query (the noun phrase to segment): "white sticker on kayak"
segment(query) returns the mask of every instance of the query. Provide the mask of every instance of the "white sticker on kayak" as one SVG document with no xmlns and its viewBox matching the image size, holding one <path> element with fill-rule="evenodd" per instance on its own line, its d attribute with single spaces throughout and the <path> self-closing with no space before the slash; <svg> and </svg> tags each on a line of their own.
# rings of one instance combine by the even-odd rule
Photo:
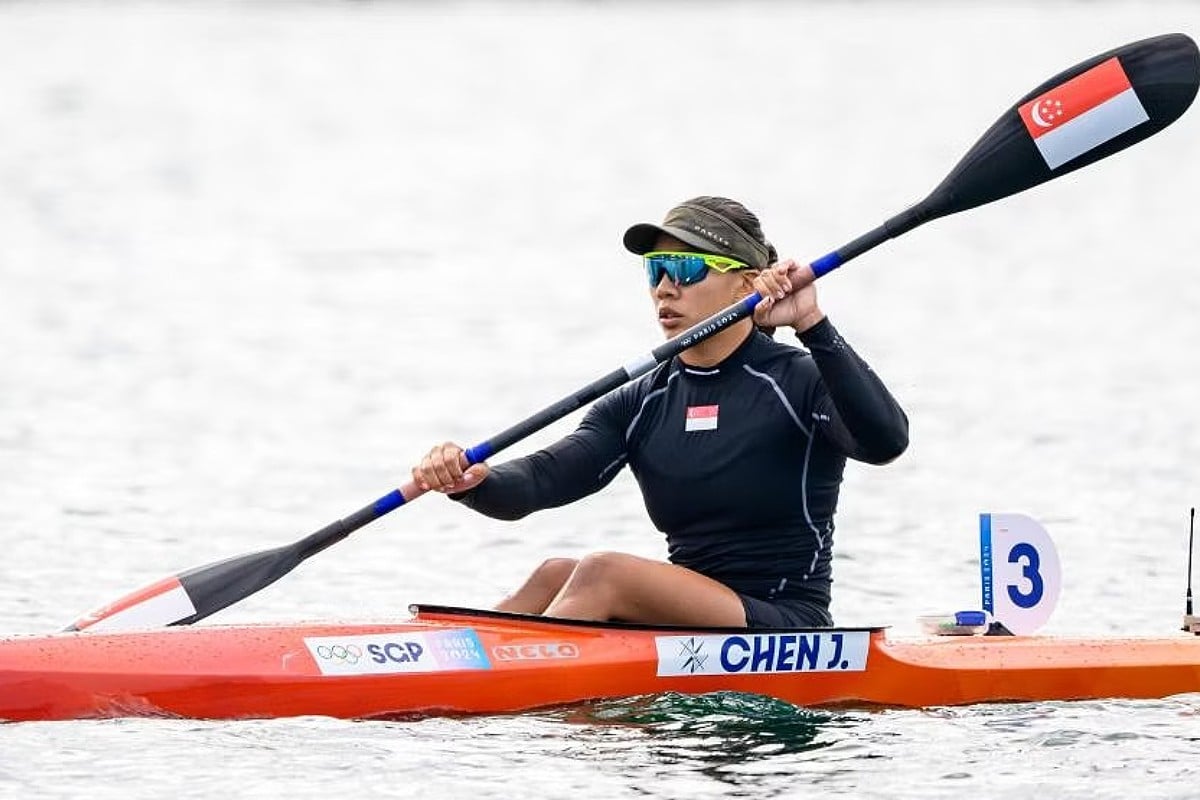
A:
<svg viewBox="0 0 1200 800">
<path fill-rule="evenodd" d="M 353 675 L 432 672 L 441 671 L 490 669 L 491 665 L 477 634 L 470 629 L 421 633 L 391 633 L 350 636 L 306 637 L 304 642 L 323 675 Z"/>
<path fill-rule="evenodd" d="M 657 676 L 671 676 L 808 672 L 861 671 L 866 669 L 869 638 L 869 631 L 822 631 L 805 633 L 783 633 L 728 635 L 656 636 L 658 661 Z"/>
</svg>

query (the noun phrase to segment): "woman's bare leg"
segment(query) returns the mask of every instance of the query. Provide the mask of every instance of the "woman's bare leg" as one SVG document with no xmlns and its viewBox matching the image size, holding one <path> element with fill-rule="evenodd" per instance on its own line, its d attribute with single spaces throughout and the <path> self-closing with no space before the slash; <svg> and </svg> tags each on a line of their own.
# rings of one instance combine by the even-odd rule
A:
<svg viewBox="0 0 1200 800">
<path fill-rule="evenodd" d="M 543 610 L 547 616 L 596 620 L 617 619 L 621 621 L 687 625 L 744 627 L 747 623 L 741 599 L 728 587 L 687 568 L 626 554 L 605 552 L 588 555 L 577 563 L 556 595 Z"/>
<path fill-rule="evenodd" d="M 514 613 L 539 614 L 543 612 L 565 584 L 578 563 L 575 559 L 561 558 L 552 558 L 542 563 L 527 579 L 523 585 L 496 605 L 496 610 Z"/>
</svg>

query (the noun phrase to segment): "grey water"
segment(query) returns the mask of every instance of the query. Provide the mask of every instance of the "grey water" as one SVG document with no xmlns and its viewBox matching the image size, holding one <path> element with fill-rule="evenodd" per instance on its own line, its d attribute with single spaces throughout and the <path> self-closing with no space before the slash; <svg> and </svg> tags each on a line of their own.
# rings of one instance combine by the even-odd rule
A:
<svg viewBox="0 0 1200 800">
<path fill-rule="evenodd" d="M 291 541 L 389 491 L 433 442 L 476 443 L 643 352 L 661 339 L 637 262 L 620 248 L 620 232 L 694 194 L 728 194 L 755 208 L 780 252 L 809 261 L 847 242 L 925 195 L 1008 105 L 1053 74 L 1104 49 L 1170 30 L 1200 35 L 1200 5 L 1189 2 L 530 2 L 499 3 L 267 2 L 8 2 L 0 11 L 0 634 L 55 631 L 86 610 L 179 569 Z M 897 395 L 912 420 L 911 450 L 891 466 L 848 468 L 839 515 L 833 611 L 839 622 L 915 631 L 919 613 L 979 606 L 977 514 L 1018 511 L 1040 520 L 1056 539 L 1063 566 L 1063 595 L 1044 632 L 1065 635 L 1174 635 L 1183 609 L 1188 508 L 1200 503 L 1200 281 L 1197 277 L 1200 113 L 1193 109 L 1171 128 L 1115 158 L 1005 201 L 932 223 L 857 260 L 820 282 L 821 306 Z M 805 710 L 745 695 L 663 696 L 509 716 L 386 722 L 126 720 L 0 725 L 0 797 L 382 796 L 393 797 L 1027 797 L 1197 797 L 1198 695 L 1134 702 L 1042 703 L 925 710 Z M 631 478 L 623 474 L 601 495 L 512 524 L 487 520 L 435 497 L 396 511 L 211 621 L 402 618 L 409 602 L 490 605 L 545 557 L 608 549 L 664 557 Z M 570 431 L 576 415 L 512 449 L 520 455 Z"/>
</svg>

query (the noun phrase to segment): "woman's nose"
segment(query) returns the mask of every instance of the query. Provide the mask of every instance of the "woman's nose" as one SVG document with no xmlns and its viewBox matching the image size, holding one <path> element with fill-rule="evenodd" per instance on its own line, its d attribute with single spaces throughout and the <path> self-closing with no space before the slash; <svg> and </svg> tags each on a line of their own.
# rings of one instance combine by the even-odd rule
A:
<svg viewBox="0 0 1200 800">
<path fill-rule="evenodd" d="M 654 290 L 654 294 L 659 297 L 666 296 L 670 296 L 678 293 L 678 286 L 665 271 L 661 276 L 659 281 Z"/>
</svg>

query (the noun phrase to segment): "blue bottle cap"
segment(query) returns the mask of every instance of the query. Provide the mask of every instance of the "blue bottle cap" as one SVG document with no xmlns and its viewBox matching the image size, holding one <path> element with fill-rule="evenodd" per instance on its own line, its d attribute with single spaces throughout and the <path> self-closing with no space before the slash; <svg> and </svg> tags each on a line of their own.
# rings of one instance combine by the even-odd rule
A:
<svg viewBox="0 0 1200 800">
<path fill-rule="evenodd" d="M 960 611 L 955 613 L 955 624 L 961 626 L 981 626 L 986 624 L 986 616 L 985 612 L 979 611 Z"/>
</svg>

